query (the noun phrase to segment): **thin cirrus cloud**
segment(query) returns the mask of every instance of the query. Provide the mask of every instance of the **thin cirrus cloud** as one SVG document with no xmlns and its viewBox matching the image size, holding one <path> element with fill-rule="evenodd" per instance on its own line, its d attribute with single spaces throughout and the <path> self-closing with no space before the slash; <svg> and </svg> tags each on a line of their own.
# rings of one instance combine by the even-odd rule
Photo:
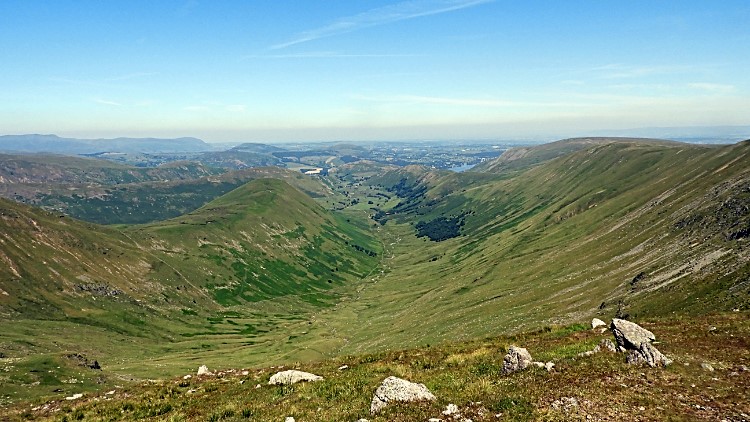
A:
<svg viewBox="0 0 750 422">
<path fill-rule="evenodd" d="M 368 10 L 356 15 L 340 18 L 329 24 L 321 27 L 300 33 L 289 41 L 271 46 L 270 50 L 277 50 L 323 38 L 351 32 L 361 29 L 419 17 L 439 14 L 468 8 L 490 2 L 495 0 L 411 0 Z"/>
<path fill-rule="evenodd" d="M 710 83 L 702 82 L 698 82 L 694 83 L 689 83 L 688 87 L 699 90 L 712 93 L 723 94 L 729 93 L 735 90 L 735 86 L 727 84 Z"/>
<path fill-rule="evenodd" d="M 105 79 L 105 81 L 110 82 L 123 81 L 142 78 L 159 74 L 155 72 L 136 72 L 134 73 L 126 74 L 113 77 Z"/>
<path fill-rule="evenodd" d="M 405 103 L 429 105 L 467 106 L 474 107 L 507 107 L 516 105 L 517 103 L 510 101 L 501 100 L 489 98 L 464 98 L 446 97 L 407 95 L 377 96 L 357 95 L 352 95 L 352 99 L 370 102 L 391 103 Z"/>
<path fill-rule="evenodd" d="M 610 64 L 589 69 L 590 71 L 599 74 L 600 78 L 607 79 L 624 79 L 644 77 L 648 76 L 681 73 L 689 73 L 702 70 L 702 67 L 687 65 L 635 65 Z"/>
<path fill-rule="evenodd" d="M 410 54 L 360 54 L 342 53 L 331 51 L 321 51 L 317 52 L 296 53 L 286 54 L 249 55 L 244 57 L 246 59 L 336 59 L 359 58 L 396 58 L 419 57 L 424 57 L 424 55 Z"/>
</svg>

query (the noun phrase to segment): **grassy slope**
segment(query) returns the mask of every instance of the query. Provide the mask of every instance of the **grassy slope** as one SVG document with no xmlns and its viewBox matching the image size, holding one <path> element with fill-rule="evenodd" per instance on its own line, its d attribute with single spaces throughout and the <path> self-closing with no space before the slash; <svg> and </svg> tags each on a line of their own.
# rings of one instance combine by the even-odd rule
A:
<svg viewBox="0 0 750 422">
<path fill-rule="evenodd" d="M 377 260 L 378 244 L 354 222 L 330 214 L 310 198 L 281 180 L 261 179 L 249 183 L 190 214 L 162 223 L 120 230 L 84 223 L 7 201 L 2 202 L 3 245 L 1 259 L 8 265 L 0 268 L 0 310 L 6 327 L 0 335 L 0 349 L 8 356 L 24 359 L 16 368 L 33 367 L 32 355 L 41 356 L 62 369 L 48 380 L 11 373 L 0 377 L 0 383 L 11 399 L 48 393 L 56 386 L 68 391 L 95 387 L 99 374 L 83 371 L 84 385 L 63 385 L 62 380 L 72 370 L 62 357 L 69 352 L 82 353 L 101 362 L 110 377 L 162 376 L 193 367 L 197 360 L 208 363 L 233 357 L 251 362 L 275 359 L 310 357 L 310 352 L 293 347 L 292 325 L 302 327 L 314 312 L 332 305 L 339 291 L 349 289 L 350 282 L 366 274 Z"/>
<path fill-rule="evenodd" d="M 638 316 L 667 314 L 673 311 L 697 313 L 748 306 L 748 239 L 729 240 L 730 234 L 750 225 L 748 201 L 750 143 L 717 149 L 680 144 L 658 145 L 628 142 L 597 145 L 532 168 L 508 180 L 486 181 L 493 176 L 465 174 L 416 178 L 432 187 L 407 215 L 395 218 L 383 228 L 387 247 L 385 272 L 314 327 L 324 332 L 336 332 L 343 353 L 430 343 L 532 328 L 545 324 L 579 321 L 595 315 L 611 316 L 619 312 Z M 438 243 L 416 238 L 409 221 L 468 213 L 461 237 Z M 407 168 L 390 181 L 412 176 L 415 172 Z M 463 187 L 445 190 L 447 184 Z M 737 201 L 728 211 L 724 205 Z M 643 271 L 643 278 L 632 282 Z"/>
</svg>

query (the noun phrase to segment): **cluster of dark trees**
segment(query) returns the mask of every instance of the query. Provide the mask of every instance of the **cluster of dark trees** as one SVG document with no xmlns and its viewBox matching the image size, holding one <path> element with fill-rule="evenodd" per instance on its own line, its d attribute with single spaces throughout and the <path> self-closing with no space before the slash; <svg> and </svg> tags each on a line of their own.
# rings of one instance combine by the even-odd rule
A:
<svg viewBox="0 0 750 422">
<path fill-rule="evenodd" d="M 456 217 L 439 217 L 427 222 L 423 221 L 419 221 L 415 226 L 418 237 L 427 237 L 431 240 L 437 242 L 460 236 L 460 229 L 464 224 L 464 220 L 463 216 L 458 216 Z"/>
</svg>

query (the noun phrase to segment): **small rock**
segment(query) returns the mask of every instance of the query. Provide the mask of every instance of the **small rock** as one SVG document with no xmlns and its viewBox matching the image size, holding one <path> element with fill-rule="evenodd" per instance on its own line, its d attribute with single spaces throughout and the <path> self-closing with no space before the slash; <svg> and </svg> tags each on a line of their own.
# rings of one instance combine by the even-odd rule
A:
<svg viewBox="0 0 750 422">
<path fill-rule="evenodd" d="M 356 421 L 357 422 L 369 422 L 369 420 L 364 418 L 361 418 Z"/>
<path fill-rule="evenodd" d="M 710 364 L 706 362 L 702 362 L 700 367 L 709 372 L 713 372 L 714 370 L 713 366 Z"/>
<path fill-rule="evenodd" d="M 211 375 L 211 373 L 206 365 L 201 365 L 198 370 L 197 375 Z"/>
<path fill-rule="evenodd" d="M 72 394 L 74 395 L 64 398 L 67 400 L 76 400 L 84 396 L 83 395 L 82 393 L 78 393 L 76 394 Z"/>
<path fill-rule="evenodd" d="M 371 403 L 371 407 L 370 411 L 373 415 L 379 412 L 391 402 L 410 402 L 424 400 L 433 401 L 437 399 L 427 388 L 424 384 L 415 383 L 392 376 L 384 380 L 375 392 Z"/>
<path fill-rule="evenodd" d="M 340 366 L 338 369 L 339 370 L 345 370 L 349 368 L 349 366 L 345 364 L 345 365 Z"/>
<path fill-rule="evenodd" d="M 606 326 L 606 323 L 600 319 L 596 318 L 593 318 L 591 322 L 592 329 L 595 329 L 601 326 Z"/>
<path fill-rule="evenodd" d="M 524 348 L 514 346 L 510 346 L 508 353 L 504 356 L 503 373 L 507 374 L 525 369 L 533 362 L 533 360 L 529 352 Z"/>
<path fill-rule="evenodd" d="M 545 367 L 545 363 L 543 362 L 534 361 L 533 363 L 532 361 L 532 365 L 536 366 L 538 368 L 543 368 Z"/>
<path fill-rule="evenodd" d="M 602 339 L 597 347 L 601 350 L 612 352 L 614 353 L 617 352 L 617 348 L 613 341 L 609 339 Z"/>
<path fill-rule="evenodd" d="M 286 417 L 285 420 L 285 422 L 295 422 L 295 418 L 293 417 Z"/>
<path fill-rule="evenodd" d="M 188 374 L 182 377 L 184 378 L 182 379 L 186 380 L 192 378 L 192 375 Z"/>
<path fill-rule="evenodd" d="M 293 370 L 287 370 L 285 371 L 279 372 L 270 377 L 269 385 L 289 385 L 305 381 L 313 382 L 322 380 L 323 378 L 317 375 L 310 373 L 301 371 Z"/>
<path fill-rule="evenodd" d="M 261 388 L 261 384 L 256 384 L 255 389 L 257 389 Z"/>
<path fill-rule="evenodd" d="M 554 363 L 550 361 L 545 364 L 545 369 L 549 372 L 550 372 L 554 369 L 555 365 Z"/>
<path fill-rule="evenodd" d="M 442 414 L 447 416 L 456 414 L 456 416 L 459 412 L 459 411 L 458 407 L 454 404 L 451 404 L 453 403 L 447 405 L 446 409 L 442 412 Z"/>
<path fill-rule="evenodd" d="M 428 422 L 441 422 L 444 420 L 437 418 L 432 418 L 428 419 Z"/>
<path fill-rule="evenodd" d="M 249 375 L 249 371 L 245 370 L 241 372 L 242 377 L 243 376 L 245 376 Z"/>
<path fill-rule="evenodd" d="M 565 413 L 569 413 L 574 410 L 579 406 L 578 400 L 573 397 L 563 397 L 551 403 L 551 408 L 555 410 L 561 411 Z"/>
</svg>

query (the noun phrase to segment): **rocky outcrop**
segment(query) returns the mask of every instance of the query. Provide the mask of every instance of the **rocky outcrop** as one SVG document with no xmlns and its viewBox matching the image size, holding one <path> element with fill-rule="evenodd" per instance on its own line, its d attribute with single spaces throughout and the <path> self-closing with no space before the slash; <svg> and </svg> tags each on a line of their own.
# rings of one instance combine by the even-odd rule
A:
<svg viewBox="0 0 750 422">
<path fill-rule="evenodd" d="M 96 370 L 101 370 L 102 368 L 97 360 L 90 361 L 87 357 L 79 353 L 74 353 L 72 354 L 66 354 L 66 358 L 74 361 L 80 366 L 85 367 Z M 3 357 L 1 353 L 0 357 Z"/>
<path fill-rule="evenodd" d="M 614 318 L 611 323 L 610 328 L 615 338 L 619 350 L 623 352 L 629 350 L 637 350 L 643 342 L 651 342 L 655 340 L 655 336 L 651 331 L 647 330 L 632 322 L 620 319 Z"/>
<path fill-rule="evenodd" d="M 370 412 L 374 415 L 378 413 L 391 402 L 410 402 L 426 400 L 427 401 L 433 401 L 437 399 L 427 388 L 424 384 L 415 383 L 392 376 L 384 380 L 375 392 L 371 404 Z"/>
<path fill-rule="evenodd" d="M 306 372 L 294 370 L 285 370 L 277 373 L 271 376 L 269 381 L 269 385 L 289 385 L 301 382 L 313 382 L 322 380 L 323 378 L 314 374 Z"/>
<path fill-rule="evenodd" d="M 651 344 L 655 339 L 655 335 L 650 331 L 645 329 L 634 323 L 619 319 L 613 319 L 610 328 L 615 338 L 618 350 L 626 352 L 626 362 L 632 364 L 641 364 L 645 363 L 652 367 L 669 365 L 673 362 L 665 356 Z"/>
<path fill-rule="evenodd" d="M 504 358 L 503 363 L 503 373 L 507 374 L 525 369 L 532 364 L 533 360 L 529 352 L 524 348 L 514 346 L 510 346 L 507 353 Z"/>
</svg>

